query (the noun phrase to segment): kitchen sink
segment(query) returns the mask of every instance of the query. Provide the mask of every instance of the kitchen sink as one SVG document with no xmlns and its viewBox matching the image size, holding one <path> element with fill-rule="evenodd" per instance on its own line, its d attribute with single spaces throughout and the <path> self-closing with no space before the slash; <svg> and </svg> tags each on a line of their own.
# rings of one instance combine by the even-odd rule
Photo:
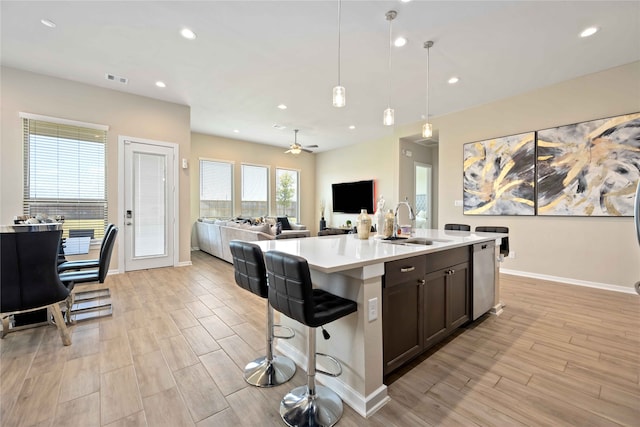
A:
<svg viewBox="0 0 640 427">
<path fill-rule="evenodd" d="M 439 239 L 435 239 L 420 237 L 407 238 L 405 237 L 398 237 L 394 238 L 389 238 L 381 240 L 381 242 L 390 244 L 401 245 L 413 246 L 432 245 L 438 242 L 449 242 L 450 240 Z"/>
</svg>

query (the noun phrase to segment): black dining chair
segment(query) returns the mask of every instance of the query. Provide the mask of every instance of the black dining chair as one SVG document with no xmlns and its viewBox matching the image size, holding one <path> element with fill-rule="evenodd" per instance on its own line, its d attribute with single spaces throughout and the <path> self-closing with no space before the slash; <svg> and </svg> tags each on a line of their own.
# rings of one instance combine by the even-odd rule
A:
<svg viewBox="0 0 640 427">
<path fill-rule="evenodd" d="M 60 280 L 68 287 L 70 291 L 74 291 L 75 285 L 94 282 L 104 283 L 108 272 L 113 249 L 118 232 L 118 228 L 114 226 L 109 231 L 104 240 L 104 249 L 101 253 L 99 259 L 98 268 L 73 271 L 65 271 L 59 274 Z M 72 292 L 69 303 L 67 321 L 71 322 L 71 316 L 79 317 L 78 315 L 83 314 L 82 318 L 88 318 L 99 317 L 112 314 L 112 306 L 110 302 L 103 302 L 110 297 L 110 292 L 108 288 L 101 288 L 88 291 L 76 292 Z"/>
<path fill-rule="evenodd" d="M 71 344 L 71 339 L 59 305 L 66 300 L 69 294 L 69 289 L 60 281 L 57 270 L 57 260 L 59 243 L 63 230 L 49 230 L 47 231 L 6 232 L 0 233 L 0 316 L 2 320 L 2 339 L 10 330 L 12 315 L 20 313 L 30 312 L 46 308 L 54 320 L 64 346 Z"/>
<path fill-rule="evenodd" d="M 98 259 L 77 260 L 61 262 L 58 266 L 58 272 L 64 272 L 70 270 L 95 269 L 99 267 L 100 263 L 100 259 L 103 257 L 103 253 L 109 241 L 107 237 L 111 231 L 115 226 L 115 224 L 111 223 L 107 225 L 101 245 Z M 115 239 L 111 240 L 112 245 Z"/>
</svg>

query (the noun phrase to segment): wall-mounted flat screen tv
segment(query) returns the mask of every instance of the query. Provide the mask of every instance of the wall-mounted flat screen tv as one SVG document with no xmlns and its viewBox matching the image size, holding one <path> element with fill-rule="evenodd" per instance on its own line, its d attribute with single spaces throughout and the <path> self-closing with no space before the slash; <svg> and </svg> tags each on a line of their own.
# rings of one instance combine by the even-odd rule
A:
<svg viewBox="0 0 640 427">
<path fill-rule="evenodd" d="M 366 209 L 369 214 L 373 213 L 375 196 L 374 191 L 374 180 L 364 180 L 364 181 L 341 183 L 336 183 L 332 184 L 332 201 L 334 213 L 360 213 L 362 209 Z"/>
</svg>

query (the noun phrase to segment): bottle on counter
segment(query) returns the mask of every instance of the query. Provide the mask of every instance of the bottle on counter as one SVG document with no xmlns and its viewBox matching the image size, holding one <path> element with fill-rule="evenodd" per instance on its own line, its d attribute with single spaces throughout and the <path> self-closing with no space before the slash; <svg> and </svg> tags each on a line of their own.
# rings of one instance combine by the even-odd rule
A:
<svg viewBox="0 0 640 427">
<path fill-rule="evenodd" d="M 367 213 L 367 209 L 361 209 L 361 213 L 357 216 L 357 233 L 359 239 L 368 239 L 370 234 L 371 224 L 371 217 Z"/>
<path fill-rule="evenodd" d="M 382 233 L 385 238 L 391 237 L 393 235 L 394 221 L 394 217 L 393 210 L 389 209 L 387 213 L 384 218 L 384 228 Z"/>
</svg>

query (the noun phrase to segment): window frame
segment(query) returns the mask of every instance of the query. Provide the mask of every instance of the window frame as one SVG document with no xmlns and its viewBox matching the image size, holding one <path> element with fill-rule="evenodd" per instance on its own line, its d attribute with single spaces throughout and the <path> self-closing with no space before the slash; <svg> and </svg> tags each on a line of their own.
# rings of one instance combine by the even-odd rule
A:
<svg viewBox="0 0 640 427">
<path fill-rule="evenodd" d="M 297 169 L 276 166 L 275 169 L 275 197 L 274 197 L 276 205 L 276 216 L 288 216 L 285 209 L 283 213 L 279 211 L 278 195 L 279 187 L 278 189 L 279 181 L 278 172 L 283 171 L 295 173 L 296 178 L 295 199 L 296 206 L 295 213 L 293 217 L 296 222 L 300 222 L 300 191 L 301 185 L 300 183 L 301 171 Z"/>
</svg>

